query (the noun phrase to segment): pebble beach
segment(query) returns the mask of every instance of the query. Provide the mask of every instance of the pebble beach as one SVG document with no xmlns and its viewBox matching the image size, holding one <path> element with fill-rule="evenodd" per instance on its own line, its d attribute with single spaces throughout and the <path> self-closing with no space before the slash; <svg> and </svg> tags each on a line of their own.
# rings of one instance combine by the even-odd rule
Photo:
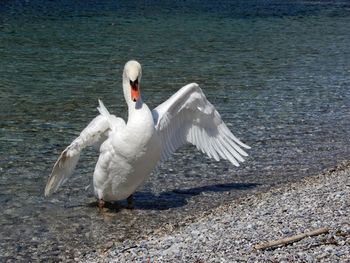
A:
<svg viewBox="0 0 350 263">
<path fill-rule="evenodd" d="M 350 262 L 350 222 L 349 218 L 350 208 L 350 162 L 346 162 L 316 176 L 311 176 L 298 182 L 286 184 L 266 192 L 240 198 L 229 204 L 223 205 L 213 210 L 185 220 L 175 225 L 169 225 L 156 230 L 152 233 L 137 240 L 128 240 L 118 244 L 108 244 L 108 248 L 100 249 L 93 253 L 85 256 L 82 260 L 86 262 L 218 262 Z M 256 249 L 257 245 L 270 241 L 277 240 L 308 232 L 320 228 L 328 229 L 325 233 L 311 237 L 307 237 L 295 242 L 262 249 Z"/>
</svg>

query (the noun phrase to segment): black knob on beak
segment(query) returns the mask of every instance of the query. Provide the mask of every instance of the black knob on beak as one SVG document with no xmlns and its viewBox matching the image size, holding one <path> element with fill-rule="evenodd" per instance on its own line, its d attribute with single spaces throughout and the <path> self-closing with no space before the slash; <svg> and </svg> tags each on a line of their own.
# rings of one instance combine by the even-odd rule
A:
<svg viewBox="0 0 350 263">
<path fill-rule="evenodd" d="M 137 79 L 134 81 L 130 80 L 130 84 L 133 89 L 137 90 L 138 88 L 138 79 Z"/>
</svg>

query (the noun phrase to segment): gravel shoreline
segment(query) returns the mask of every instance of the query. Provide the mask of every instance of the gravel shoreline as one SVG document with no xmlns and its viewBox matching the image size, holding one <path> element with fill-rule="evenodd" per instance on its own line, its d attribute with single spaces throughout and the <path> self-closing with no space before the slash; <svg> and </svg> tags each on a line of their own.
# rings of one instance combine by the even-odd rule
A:
<svg viewBox="0 0 350 263">
<path fill-rule="evenodd" d="M 155 231 L 147 237 L 137 241 L 127 240 L 120 244 L 109 244 L 108 249 L 89 254 L 83 260 L 87 262 L 217 262 L 350 262 L 350 162 L 342 164 L 331 170 L 316 176 L 309 177 L 298 182 L 284 185 L 266 192 L 240 198 L 227 205 L 223 205 L 211 211 L 184 221 L 175 226 L 170 226 Z M 254 245 L 299 234 L 323 227 L 329 227 L 329 233 L 306 238 L 288 245 L 262 250 L 255 250 Z"/>
</svg>

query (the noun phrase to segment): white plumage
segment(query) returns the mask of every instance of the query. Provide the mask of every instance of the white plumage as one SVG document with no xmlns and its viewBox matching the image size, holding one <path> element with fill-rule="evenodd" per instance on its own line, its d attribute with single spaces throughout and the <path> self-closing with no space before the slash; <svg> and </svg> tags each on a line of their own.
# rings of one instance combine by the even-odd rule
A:
<svg viewBox="0 0 350 263">
<path fill-rule="evenodd" d="M 180 147 L 187 143 L 191 143 L 204 153 L 215 160 L 226 159 L 236 166 L 244 161 L 243 157 L 248 155 L 241 147 L 248 149 L 251 148 L 243 143 L 231 133 L 212 104 L 207 100 L 200 87 L 195 83 L 187 84 L 167 100 L 151 111 L 142 100 L 139 85 L 142 73 L 140 64 L 135 61 L 129 61 L 125 66 L 123 74 L 123 86 L 124 96 L 127 103 L 129 116 L 127 123 L 122 119 L 110 114 L 100 100 L 98 109 L 100 113 L 62 153 L 53 168 L 45 189 L 45 196 L 51 195 L 64 183 L 73 172 L 79 158 L 81 150 L 88 146 L 94 146 L 100 149 L 100 155 L 93 176 L 93 184 L 96 197 L 100 200 L 107 201 L 113 201 L 125 199 L 132 195 L 140 185 L 144 182 L 159 163 L 166 160 Z"/>
</svg>

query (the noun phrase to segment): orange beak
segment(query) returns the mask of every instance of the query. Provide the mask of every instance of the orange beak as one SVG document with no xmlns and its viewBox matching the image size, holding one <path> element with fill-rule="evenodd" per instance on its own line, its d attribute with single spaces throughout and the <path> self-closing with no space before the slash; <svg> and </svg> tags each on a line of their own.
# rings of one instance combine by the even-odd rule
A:
<svg viewBox="0 0 350 263">
<path fill-rule="evenodd" d="M 138 81 L 137 79 L 134 81 L 130 81 L 131 89 L 131 97 L 132 101 L 136 102 L 138 100 L 139 94 L 138 85 Z"/>
<path fill-rule="evenodd" d="M 133 89 L 132 87 L 131 92 L 131 99 L 135 102 L 136 102 L 139 96 L 139 94 L 138 89 Z"/>
</svg>

